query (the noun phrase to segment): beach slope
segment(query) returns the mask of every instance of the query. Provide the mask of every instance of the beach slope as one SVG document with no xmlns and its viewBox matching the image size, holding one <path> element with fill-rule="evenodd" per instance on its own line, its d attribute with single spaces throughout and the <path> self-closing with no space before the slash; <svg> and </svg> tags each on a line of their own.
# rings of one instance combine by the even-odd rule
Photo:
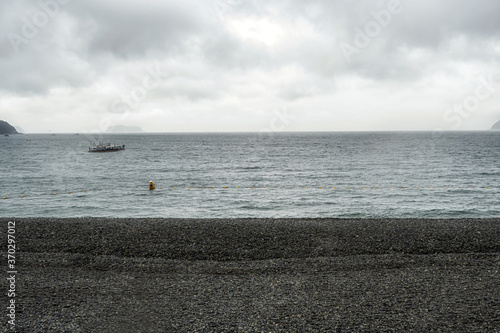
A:
<svg viewBox="0 0 500 333">
<path fill-rule="evenodd" d="M 3 250 L 6 259 L 7 221 L 15 221 L 17 273 L 16 315 L 18 332 L 338 332 L 388 332 L 393 331 L 438 332 L 496 332 L 500 326 L 500 219 L 454 219 L 450 220 L 384 219 L 119 219 L 93 218 L 56 219 L 48 218 L 1 218 Z M 5 318 L 1 324 L 8 330 Z"/>
</svg>

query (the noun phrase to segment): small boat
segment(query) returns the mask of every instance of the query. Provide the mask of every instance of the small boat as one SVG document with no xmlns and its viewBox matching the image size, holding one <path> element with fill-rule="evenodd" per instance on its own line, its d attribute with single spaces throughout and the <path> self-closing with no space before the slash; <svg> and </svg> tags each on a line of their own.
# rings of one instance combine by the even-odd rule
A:
<svg viewBox="0 0 500 333">
<path fill-rule="evenodd" d="M 123 150 L 125 149 L 125 145 L 116 145 L 108 143 L 105 144 L 101 142 L 97 145 L 93 143 L 92 144 L 91 148 L 90 146 L 88 151 L 91 152 L 109 152 Z"/>
</svg>

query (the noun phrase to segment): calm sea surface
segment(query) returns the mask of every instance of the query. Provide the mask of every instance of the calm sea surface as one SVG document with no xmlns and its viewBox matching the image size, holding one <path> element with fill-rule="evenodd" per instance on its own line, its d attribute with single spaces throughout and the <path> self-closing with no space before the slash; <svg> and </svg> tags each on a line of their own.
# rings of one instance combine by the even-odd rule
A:
<svg viewBox="0 0 500 333">
<path fill-rule="evenodd" d="M 243 134 L 162 134 L 106 135 L 92 138 L 88 135 L 13 135 L 0 138 L 0 217 L 32 217 L 40 216 L 63 217 L 95 216 L 116 217 L 199 217 L 203 218 L 258 217 L 500 217 L 500 132 L 412 133 L 279 133 L 271 135 Z M 126 145 L 127 150 L 107 153 L 88 153 L 88 146 L 91 139 Z M 148 180 L 153 180 L 157 187 L 153 192 L 148 190 Z"/>
</svg>

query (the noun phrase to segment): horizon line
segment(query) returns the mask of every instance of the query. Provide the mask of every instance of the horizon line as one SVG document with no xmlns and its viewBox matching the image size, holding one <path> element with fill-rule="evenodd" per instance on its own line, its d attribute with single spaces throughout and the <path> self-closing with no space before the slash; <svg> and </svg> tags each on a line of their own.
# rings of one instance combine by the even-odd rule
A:
<svg viewBox="0 0 500 333">
<path fill-rule="evenodd" d="M 20 132 L 11 135 L 22 134 L 50 134 L 48 135 L 56 134 L 89 135 L 102 134 L 110 135 L 119 134 L 192 134 L 269 134 L 292 133 L 359 133 L 363 132 L 368 133 L 378 133 L 401 132 L 437 132 L 435 133 L 445 132 L 494 132 L 499 130 L 489 129 L 461 130 L 422 130 L 359 130 L 319 130 L 277 131 L 181 131 L 151 132 L 147 131 L 137 132 L 115 132 L 111 133 L 105 132 Z"/>
</svg>

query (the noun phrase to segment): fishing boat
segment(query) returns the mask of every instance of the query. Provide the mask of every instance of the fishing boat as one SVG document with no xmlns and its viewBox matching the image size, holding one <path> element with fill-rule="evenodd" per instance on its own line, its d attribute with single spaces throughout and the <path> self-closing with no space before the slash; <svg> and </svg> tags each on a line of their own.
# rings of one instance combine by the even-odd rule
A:
<svg viewBox="0 0 500 333">
<path fill-rule="evenodd" d="M 105 143 L 100 142 L 99 144 L 94 144 L 93 142 L 91 146 L 90 146 L 88 151 L 91 152 L 109 152 L 123 150 L 125 149 L 125 145 L 116 145 L 108 143 L 103 144 Z"/>
</svg>

